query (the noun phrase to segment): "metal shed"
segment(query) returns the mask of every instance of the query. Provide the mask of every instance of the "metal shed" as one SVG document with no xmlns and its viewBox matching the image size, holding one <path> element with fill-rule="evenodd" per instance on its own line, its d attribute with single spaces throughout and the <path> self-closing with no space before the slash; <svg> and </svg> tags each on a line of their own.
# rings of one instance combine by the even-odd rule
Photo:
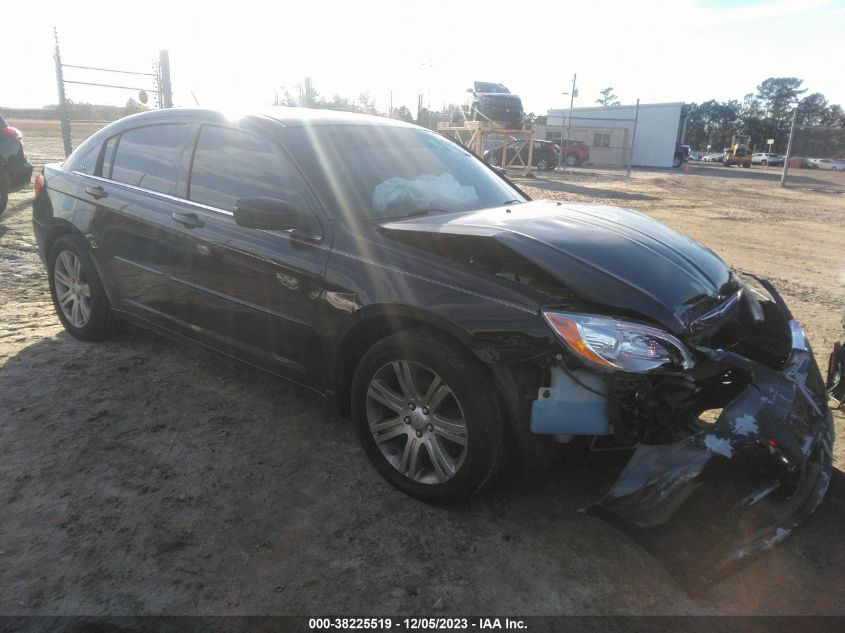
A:
<svg viewBox="0 0 845 633">
<path fill-rule="evenodd" d="M 684 134 L 683 102 L 652 104 L 640 104 L 638 112 L 636 105 L 606 106 L 575 108 L 571 111 L 571 131 L 568 138 L 585 142 L 590 148 L 591 163 L 597 165 L 613 165 L 620 166 L 626 164 L 630 152 L 632 165 L 647 167 L 671 167 L 676 145 L 681 142 Z M 536 135 L 541 138 L 561 138 L 561 129 L 566 137 L 570 124 L 570 109 L 549 109 L 546 128 Z"/>
</svg>

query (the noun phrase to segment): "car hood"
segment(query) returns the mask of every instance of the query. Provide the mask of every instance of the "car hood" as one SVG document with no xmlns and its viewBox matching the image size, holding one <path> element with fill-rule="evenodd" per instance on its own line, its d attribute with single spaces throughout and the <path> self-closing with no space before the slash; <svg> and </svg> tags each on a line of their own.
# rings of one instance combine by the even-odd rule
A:
<svg viewBox="0 0 845 633">
<path fill-rule="evenodd" d="M 386 223 L 381 226 L 388 231 L 448 234 L 495 240 L 535 264 L 585 301 L 637 313 L 658 322 L 675 334 L 683 334 L 694 320 L 718 306 L 740 287 L 724 262 L 703 245 L 636 211 L 607 206 L 566 204 L 540 200 L 502 207 L 462 213 L 439 214 Z"/>
</svg>

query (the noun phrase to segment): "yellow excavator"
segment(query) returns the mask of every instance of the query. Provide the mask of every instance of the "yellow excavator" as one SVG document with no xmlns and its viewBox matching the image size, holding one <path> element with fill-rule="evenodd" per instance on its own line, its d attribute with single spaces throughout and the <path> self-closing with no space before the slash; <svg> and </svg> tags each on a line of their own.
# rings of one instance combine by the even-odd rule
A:
<svg viewBox="0 0 845 633">
<path fill-rule="evenodd" d="M 724 148 L 723 166 L 739 165 L 746 168 L 751 168 L 751 140 L 750 136 L 741 134 L 735 134 L 732 138 L 730 147 Z"/>
</svg>

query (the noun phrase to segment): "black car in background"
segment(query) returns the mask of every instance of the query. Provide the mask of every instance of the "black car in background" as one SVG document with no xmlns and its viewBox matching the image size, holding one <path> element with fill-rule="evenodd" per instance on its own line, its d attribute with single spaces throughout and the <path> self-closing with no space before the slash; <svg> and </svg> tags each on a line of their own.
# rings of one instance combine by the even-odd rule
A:
<svg viewBox="0 0 845 633">
<path fill-rule="evenodd" d="M 688 162 L 690 158 L 691 150 L 690 145 L 685 145 L 677 144 L 675 150 L 673 158 L 673 168 L 679 168 L 684 162 Z"/>
<path fill-rule="evenodd" d="M 24 154 L 21 132 L 16 128 L 9 126 L 4 118 L 0 114 L 0 214 L 6 209 L 9 194 L 24 188 L 30 183 L 33 167 Z"/>
<path fill-rule="evenodd" d="M 57 315 L 69 334 L 85 341 L 104 339 L 124 320 L 211 348 L 335 398 L 342 413 L 351 417 L 363 448 L 379 473 L 399 490 L 428 501 L 450 501 L 473 493 L 502 473 L 510 457 L 536 466 L 557 442 L 581 441 L 629 448 L 631 457 L 609 494 L 588 511 L 631 533 L 685 582 L 708 582 L 783 537 L 820 504 L 830 479 L 832 427 L 824 383 L 802 331 L 770 283 L 730 270 L 712 251 L 640 213 L 611 207 L 532 200 L 465 149 L 427 130 L 394 120 L 324 111 L 283 108 L 237 118 L 206 110 L 164 110 L 130 116 L 95 133 L 62 164 L 47 165 L 37 178 L 32 220 Z M 712 409 L 722 409 L 715 422 L 699 416 Z"/>
<path fill-rule="evenodd" d="M 531 159 L 531 165 L 541 170 L 554 170 L 559 164 L 559 146 L 554 142 L 539 140 L 533 140 L 533 153 Z M 529 146 L 527 140 L 518 140 L 507 145 L 505 152 L 505 165 L 516 166 L 527 164 L 528 160 Z M 493 166 L 502 166 L 503 151 L 501 147 L 492 149 L 484 153 L 483 158 L 487 163 Z"/>
<path fill-rule="evenodd" d="M 470 95 L 467 106 L 467 115 L 470 120 L 492 122 L 509 129 L 520 129 L 524 126 L 525 120 L 523 106 L 519 96 L 511 93 L 503 84 L 493 82 L 475 81 L 472 88 L 466 89 Z"/>
</svg>

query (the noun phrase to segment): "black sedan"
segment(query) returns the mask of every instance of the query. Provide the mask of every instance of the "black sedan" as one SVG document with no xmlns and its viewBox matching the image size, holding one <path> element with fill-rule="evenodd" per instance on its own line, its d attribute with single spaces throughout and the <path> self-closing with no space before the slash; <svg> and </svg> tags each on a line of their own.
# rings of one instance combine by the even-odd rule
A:
<svg viewBox="0 0 845 633">
<path fill-rule="evenodd" d="M 501 147 L 492 149 L 484 153 L 483 158 L 487 163 L 493 166 L 511 166 L 516 167 L 528 164 L 529 145 L 526 140 L 518 140 L 507 145 L 504 151 Z M 531 161 L 531 166 L 543 170 L 553 170 L 559 165 L 559 146 L 553 142 L 538 140 L 534 140 Z M 505 158 L 504 164 L 502 161 L 503 153 Z"/>
<path fill-rule="evenodd" d="M 314 110 L 277 109 L 237 119 L 205 110 L 167 110 L 134 115 L 96 132 L 62 164 L 48 165 L 36 180 L 34 227 L 58 318 L 70 334 L 87 342 L 105 338 L 125 320 L 222 352 L 336 399 L 341 411 L 351 417 L 368 458 L 389 483 L 412 496 L 436 502 L 464 497 L 492 481 L 511 457 L 536 465 L 555 442 L 579 441 L 631 449 L 631 457 L 610 493 L 588 510 L 632 533 L 686 583 L 705 583 L 780 539 L 820 504 L 830 480 L 832 429 L 823 380 L 800 327 L 769 282 L 732 271 L 710 250 L 642 214 L 612 207 L 534 201 L 463 148 L 431 132 L 399 121 Z"/>
<path fill-rule="evenodd" d="M 9 126 L 4 118 L 0 115 L 0 214 L 6 209 L 9 194 L 24 188 L 29 185 L 34 167 L 27 159 L 24 153 L 21 133 L 17 128 Z"/>
</svg>

